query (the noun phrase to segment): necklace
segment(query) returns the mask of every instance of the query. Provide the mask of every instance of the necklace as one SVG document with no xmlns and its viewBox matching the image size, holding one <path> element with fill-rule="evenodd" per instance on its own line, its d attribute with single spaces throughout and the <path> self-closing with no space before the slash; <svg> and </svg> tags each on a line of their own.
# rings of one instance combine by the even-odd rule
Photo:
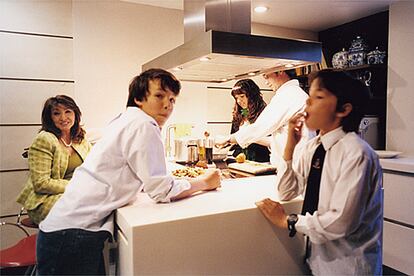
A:
<svg viewBox="0 0 414 276">
<path fill-rule="evenodd" d="M 72 145 L 72 139 L 68 145 L 64 140 L 65 139 L 60 138 L 60 139 L 66 147 L 71 147 Z"/>
</svg>

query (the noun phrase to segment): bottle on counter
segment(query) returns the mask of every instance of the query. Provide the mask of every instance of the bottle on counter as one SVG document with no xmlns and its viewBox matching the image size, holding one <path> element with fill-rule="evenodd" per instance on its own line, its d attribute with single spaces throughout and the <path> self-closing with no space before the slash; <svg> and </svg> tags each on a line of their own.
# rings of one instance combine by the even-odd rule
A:
<svg viewBox="0 0 414 276">
<path fill-rule="evenodd" d="M 214 139 L 212 138 L 210 138 L 210 136 L 209 132 L 205 131 L 204 134 L 205 138 L 204 141 L 205 153 L 205 157 L 208 165 L 209 164 L 213 164 L 213 155 Z"/>
</svg>

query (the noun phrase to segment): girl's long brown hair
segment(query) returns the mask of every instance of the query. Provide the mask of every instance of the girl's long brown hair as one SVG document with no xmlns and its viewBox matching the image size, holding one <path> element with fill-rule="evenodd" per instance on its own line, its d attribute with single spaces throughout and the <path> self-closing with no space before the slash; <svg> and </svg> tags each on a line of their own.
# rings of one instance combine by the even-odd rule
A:
<svg viewBox="0 0 414 276">
<path fill-rule="evenodd" d="M 260 89 L 254 81 L 250 79 L 242 79 L 235 83 L 231 93 L 234 99 L 236 99 L 235 96 L 241 94 L 245 94 L 248 100 L 248 114 L 247 119 L 250 123 L 254 123 L 260 114 L 266 106 L 266 104 L 260 91 Z M 236 100 L 233 110 L 233 116 L 232 127 L 231 134 L 239 130 L 240 125 L 244 119 L 241 112 L 242 108 L 238 105 Z"/>
</svg>

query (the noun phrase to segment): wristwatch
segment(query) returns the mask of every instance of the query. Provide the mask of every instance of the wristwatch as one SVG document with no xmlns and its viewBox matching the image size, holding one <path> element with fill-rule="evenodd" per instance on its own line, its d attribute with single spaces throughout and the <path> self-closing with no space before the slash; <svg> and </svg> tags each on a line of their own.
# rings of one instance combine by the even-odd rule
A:
<svg viewBox="0 0 414 276">
<path fill-rule="evenodd" d="M 288 228 L 289 232 L 289 237 L 294 237 L 297 231 L 296 232 L 295 224 L 297 223 L 298 219 L 298 218 L 297 214 L 290 214 L 287 219 Z"/>
</svg>

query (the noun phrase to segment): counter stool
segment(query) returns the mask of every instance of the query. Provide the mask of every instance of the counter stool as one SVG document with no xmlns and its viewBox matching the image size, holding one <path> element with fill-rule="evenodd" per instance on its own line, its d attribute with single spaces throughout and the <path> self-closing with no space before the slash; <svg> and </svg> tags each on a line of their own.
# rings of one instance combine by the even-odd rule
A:
<svg viewBox="0 0 414 276">
<path fill-rule="evenodd" d="M 25 275 L 35 275 L 36 267 L 36 244 L 37 234 L 31 235 L 20 225 L 16 223 L 2 222 L 0 224 L 1 228 L 8 225 L 11 226 L 16 227 L 25 233 L 25 237 L 23 238 L 14 245 L 0 251 L 0 269 L 15 268 L 22 268 L 27 267 Z"/>
</svg>

